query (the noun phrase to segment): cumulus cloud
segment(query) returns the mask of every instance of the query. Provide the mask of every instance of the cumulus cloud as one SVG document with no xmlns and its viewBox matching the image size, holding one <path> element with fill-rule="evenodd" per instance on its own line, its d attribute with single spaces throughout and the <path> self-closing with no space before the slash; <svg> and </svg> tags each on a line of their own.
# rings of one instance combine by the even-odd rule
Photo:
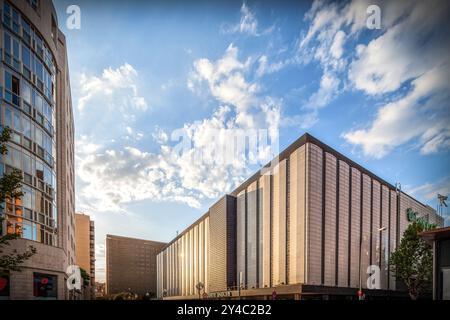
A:
<svg viewBox="0 0 450 320">
<path fill-rule="evenodd" d="M 420 137 L 420 146 L 422 153 L 430 153 L 449 146 L 450 134 L 450 114 L 448 110 L 448 102 L 450 98 L 450 69 L 448 65 L 434 68 L 412 82 L 413 89 L 403 97 L 380 107 L 374 120 L 368 128 L 355 130 L 348 132 L 343 135 L 348 142 L 362 147 L 365 155 L 376 158 L 382 158 L 394 148 L 403 144 L 414 138 Z"/>
<path fill-rule="evenodd" d="M 240 11 L 241 16 L 239 22 L 235 24 L 229 25 L 231 24 L 222 24 L 221 28 L 221 32 L 226 34 L 229 33 L 237 33 L 246 34 L 252 36 L 259 36 L 271 33 L 274 28 L 274 25 L 268 28 L 261 31 L 258 30 L 258 21 L 255 14 L 247 4 L 243 1 Z"/>
<path fill-rule="evenodd" d="M 140 96 L 138 92 L 137 81 L 138 73 L 130 64 L 126 63 L 116 69 L 108 68 L 103 70 L 101 76 L 95 76 L 82 73 L 80 79 L 78 106 L 77 107 L 80 112 L 84 111 L 87 105 L 94 105 L 98 108 L 110 108 L 120 106 L 121 110 L 112 110 L 115 111 L 125 111 L 126 108 L 132 108 L 140 110 L 145 110 L 149 107 L 144 97 Z M 97 99 L 100 103 L 91 103 Z M 116 103 L 118 99 L 120 103 Z"/>
<path fill-rule="evenodd" d="M 281 61 L 275 62 L 273 63 L 269 62 L 267 55 L 262 55 L 258 60 L 259 65 L 258 66 L 256 73 L 256 75 L 260 77 L 266 74 L 271 74 L 280 70 L 284 67 L 286 66 L 287 62 L 285 61 Z"/>
<path fill-rule="evenodd" d="M 420 199 L 430 201 L 428 200 L 433 200 L 437 199 L 437 194 L 446 195 L 450 195 L 450 176 L 448 176 L 443 178 L 438 181 L 432 183 L 428 182 L 422 185 L 410 188 L 406 191 L 410 194 L 419 198 Z M 449 204 L 448 200 L 446 204 Z"/>
<path fill-rule="evenodd" d="M 392 102 L 382 105 L 371 123 L 363 129 L 355 129 L 343 134 L 347 141 L 355 145 L 361 146 L 365 155 L 376 158 L 383 157 L 396 147 L 409 142 L 415 142 L 423 155 L 450 148 L 450 112 L 447 105 L 450 100 L 450 62 L 448 54 L 450 50 L 450 42 L 444 30 L 449 27 L 445 12 L 450 11 L 448 2 L 439 2 L 429 3 L 416 1 L 398 3 L 395 8 L 398 17 L 396 21 L 391 11 L 392 26 L 383 34 L 366 45 L 358 45 L 355 60 L 349 65 L 349 78 L 355 88 L 375 97 L 384 94 L 401 92 L 389 98 Z M 403 87 L 407 91 L 400 91 Z"/>
<path fill-rule="evenodd" d="M 83 136 L 77 142 L 77 167 L 78 177 L 83 186 L 78 193 L 79 202 L 88 206 L 95 207 L 97 211 L 121 211 L 124 204 L 144 200 L 181 202 L 193 207 L 199 207 L 204 199 L 213 199 L 230 190 L 248 176 L 252 165 L 266 164 L 278 151 L 278 128 L 280 124 L 281 100 L 260 94 L 258 84 L 247 81 L 250 59 L 239 60 L 237 47 L 230 45 L 221 57 L 215 61 L 204 58 L 196 60 L 188 80 L 188 85 L 193 91 L 206 90 L 218 103 L 211 116 L 199 121 L 188 123 L 170 133 L 155 126 L 152 136 L 159 147 L 159 152 L 148 152 L 143 148 L 130 145 L 91 144 L 92 137 Z M 260 129 L 266 133 L 268 145 L 254 151 L 244 147 L 245 153 L 235 150 L 236 140 L 251 133 L 260 133 Z M 124 127 L 128 135 L 133 135 L 135 130 L 131 127 Z M 276 149 L 272 151 L 270 143 L 275 142 Z"/>
<path fill-rule="evenodd" d="M 422 154 L 428 154 L 449 148 L 450 132 L 448 104 L 448 83 L 450 42 L 445 31 L 450 27 L 447 17 L 450 4 L 445 1 L 436 1 L 426 2 L 414 1 L 350 1 L 341 3 L 321 1 L 315 1 L 305 16 L 306 21 L 310 21 L 310 26 L 299 42 L 298 61 L 302 63 L 318 61 L 323 73 L 317 90 L 308 99 L 306 107 L 316 110 L 326 106 L 344 91 L 360 91 L 375 100 L 379 98 L 382 102 L 371 122 L 363 127 L 349 130 L 342 135 L 350 143 L 361 147 L 365 155 L 376 158 L 383 157 L 396 147 L 409 142 L 416 142 Z M 360 37 L 363 32 L 367 35 L 366 21 L 368 5 L 377 4 L 381 9 L 382 30 L 370 31 L 374 37 L 368 42 Z"/>
</svg>

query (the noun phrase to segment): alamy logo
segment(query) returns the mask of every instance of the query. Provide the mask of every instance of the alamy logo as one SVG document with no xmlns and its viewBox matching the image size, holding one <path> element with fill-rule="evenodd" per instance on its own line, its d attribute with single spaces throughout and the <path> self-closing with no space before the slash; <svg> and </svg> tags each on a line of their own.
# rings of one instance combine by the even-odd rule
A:
<svg viewBox="0 0 450 320">
<path fill-rule="evenodd" d="M 379 6 L 375 5 L 369 5 L 371 6 L 367 7 L 366 14 L 368 15 L 366 20 L 366 24 L 367 28 L 372 30 L 375 29 L 381 29 L 381 10 Z"/>
<path fill-rule="evenodd" d="M 71 30 L 76 29 L 81 29 L 81 10 L 79 6 L 77 5 L 71 5 L 67 7 L 66 12 L 69 15 L 66 21 L 66 25 L 67 29 Z"/>
<path fill-rule="evenodd" d="M 81 290 L 81 274 L 80 267 L 76 265 L 69 265 L 67 268 L 66 273 L 69 276 L 66 282 L 68 290 Z"/>
<path fill-rule="evenodd" d="M 367 288 L 370 289 L 381 289 L 380 273 L 380 269 L 379 266 L 375 265 L 369 265 L 366 272 L 369 276 L 367 280 Z"/>
</svg>

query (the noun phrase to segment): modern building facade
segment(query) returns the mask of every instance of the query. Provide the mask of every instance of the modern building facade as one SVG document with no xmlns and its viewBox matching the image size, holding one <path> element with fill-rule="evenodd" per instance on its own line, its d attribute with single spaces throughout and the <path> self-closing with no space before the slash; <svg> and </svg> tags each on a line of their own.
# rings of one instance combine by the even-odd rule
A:
<svg viewBox="0 0 450 320">
<path fill-rule="evenodd" d="M 426 231 L 421 233 L 421 237 L 431 245 L 432 245 L 433 250 L 433 300 L 450 300 L 450 227 L 446 227 Z"/>
<path fill-rule="evenodd" d="M 167 243 L 124 237 L 112 235 L 106 235 L 106 294 L 112 294 L 130 291 L 141 296 L 148 294 L 156 294 L 157 287 L 156 284 L 156 256 Z"/>
<path fill-rule="evenodd" d="M 58 22 L 55 8 L 50 0 L 38 0 L 10 1 L 0 0 L 2 23 L 0 27 L 1 58 L 0 69 L 1 126 L 10 128 L 12 132 L 7 154 L 2 156 L 0 163 L 0 174 L 11 172 L 13 168 L 21 170 L 23 177 L 23 197 L 19 199 L 7 199 L 2 214 L 5 219 L 2 226 L 2 233 L 17 233 L 21 239 L 14 240 L 7 249 L 24 251 L 30 244 L 37 249 L 37 254 L 24 263 L 24 269 L 21 273 L 13 272 L 7 277 L 9 289 L 2 297 L 10 299 L 62 299 L 69 298 L 69 293 L 65 286 L 67 265 L 75 264 L 74 175 L 74 128 L 65 37 L 58 28 Z"/>
<path fill-rule="evenodd" d="M 91 220 L 89 215 L 81 213 L 76 213 L 75 215 L 76 237 L 75 235 L 76 251 L 76 262 L 79 267 L 84 269 L 88 273 L 90 277 L 90 287 L 87 289 L 91 292 L 83 298 L 95 298 L 95 226 L 94 221 Z"/>
<path fill-rule="evenodd" d="M 432 208 L 421 203 L 310 135 L 306 133 L 280 154 L 276 163 L 269 164 L 216 203 L 195 223 L 171 242 L 158 256 L 158 296 L 169 298 L 199 298 L 194 286 L 199 282 L 204 282 L 206 297 L 235 297 L 270 298 L 274 295 L 280 298 L 302 299 L 306 298 L 355 297 L 359 287 L 367 288 L 367 268 L 372 265 L 380 267 L 380 290 L 370 290 L 369 296 L 396 294 L 398 286 L 388 267 L 388 256 L 395 248 L 408 224 L 408 212 L 412 211 L 430 223 L 442 226 L 443 220 Z"/>
</svg>

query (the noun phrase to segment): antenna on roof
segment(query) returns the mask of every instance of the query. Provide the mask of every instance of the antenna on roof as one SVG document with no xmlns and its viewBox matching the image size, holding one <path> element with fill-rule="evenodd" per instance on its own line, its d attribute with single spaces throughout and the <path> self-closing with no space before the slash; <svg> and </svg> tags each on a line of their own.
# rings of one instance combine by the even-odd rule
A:
<svg viewBox="0 0 450 320">
<path fill-rule="evenodd" d="M 440 216 L 442 216 L 443 210 L 443 206 L 448 207 L 446 201 L 448 198 L 448 196 L 443 196 L 445 195 L 438 194 L 437 196 L 439 203 L 438 212 Z"/>
</svg>

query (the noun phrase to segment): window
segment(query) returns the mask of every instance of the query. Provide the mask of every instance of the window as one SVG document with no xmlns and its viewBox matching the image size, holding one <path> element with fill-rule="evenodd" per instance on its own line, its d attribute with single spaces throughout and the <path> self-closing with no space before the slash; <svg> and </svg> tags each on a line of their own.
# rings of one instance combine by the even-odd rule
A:
<svg viewBox="0 0 450 320">
<path fill-rule="evenodd" d="M 44 298 L 52 298 L 57 299 L 57 276 L 53 275 L 37 273 L 33 273 L 33 292 L 35 297 Z"/>
<path fill-rule="evenodd" d="M 19 79 L 12 75 L 8 72 L 5 72 L 5 90 L 6 88 L 5 96 L 6 100 L 18 106 L 20 106 L 20 83 Z"/>
<path fill-rule="evenodd" d="M 18 132 L 22 133 L 21 115 L 20 111 L 16 110 L 14 110 L 14 130 Z"/>
<path fill-rule="evenodd" d="M 30 221 L 24 220 L 23 225 L 23 238 L 31 240 L 34 240 L 33 237 L 32 223 Z"/>
<path fill-rule="evenodd" d="M 31 97 L 32 91 L 31 87 L 25 82 L 27 81 L 22 81 L 22 97 L 24 101 L 25 102 L 31 105 L 32 102 Z"/>
<path fill-rule="evenodd" d="M 22 46 L 22 51 L 23 73 L 26 78 L 31 79 L 31 55 L 30 51 L 27 46 L 23 45 Z"/>
<path fill-rule="evenodd" d="M 39 179 L 43 180 L 44 178 L 44 170 L 43 163 L 41 161 L 37 160 L 36 161 L 36 175 Z"/>
<path fill-rule="evenodd" d="M 16 148 L 11 148 L 12 153 L 13 157 L 13 166 L 17 168 L 17 169 L 21 169 L 21 157 L 22 153 L 18 150 L 14 149 Z"/>
<path fill-rule="evenodd" d="M 35 141 L 39 146 L 43 147 L 43 135 L 42 130 L 37 127 L 35 129 Z"/>
<path fill-rule="evenodd" d="M 6 54 L 7 52 L 10 56 L 12 54 L 11 45 L 11 36 L 9 34 L 5 32 L 4 35 L 4 48 Z"/>
<path fill-rule="evenodd" d="M 19 14 L 18 11 L 13 8 L 12 11 L 12 22 L 13 20 L 12 27 L 13 31 L 17 34 L 19 34 L 20 28 L 19 18 Z"/>
<path fill-rule="evenodd" d="M 4 126 L 6 127 L 13 128 L 12 119 L 12 114 L 13 114 L 12 110 L 8 105 L 5 109 L 5 115 Z"/>
<path fill-rule="evenodd" d="M 22 117 L 23 132 L 24 136 L 30 139 L 32 139 L 31 123 L 29 118 L 25 116 Z"/>
<path fill-rule="evenodd" d="M 42 113 L 43 109 L 43 100 L 39 93 L 38 94 L 35 90 L 34 92 L 33 90 L 34 96 L 35 107 L 38 112 Z"/>
<path fill-rule="evenodd" d="M 25 42 L 29 45 L 31 44 L 31 29 L 30 25 L 27 21 L 22 18 L 22 26 L 23 34 L 22 36 Z"/>
<path fill-rule="evenodd" d="M 21 155 L 23 156 L 22 161 L 23 159 L 23 171 L 29 174 L 32 174 L 32 166 L 31 157 L 28 155 L 24 153 Z"/>
<path fill-rule="evenodd" d="M 14 76 L 12 76 L 12 92 L 17 95 L 19 96 L 20 94 L 20 83 L 19 79 Z"/>
</svg>

